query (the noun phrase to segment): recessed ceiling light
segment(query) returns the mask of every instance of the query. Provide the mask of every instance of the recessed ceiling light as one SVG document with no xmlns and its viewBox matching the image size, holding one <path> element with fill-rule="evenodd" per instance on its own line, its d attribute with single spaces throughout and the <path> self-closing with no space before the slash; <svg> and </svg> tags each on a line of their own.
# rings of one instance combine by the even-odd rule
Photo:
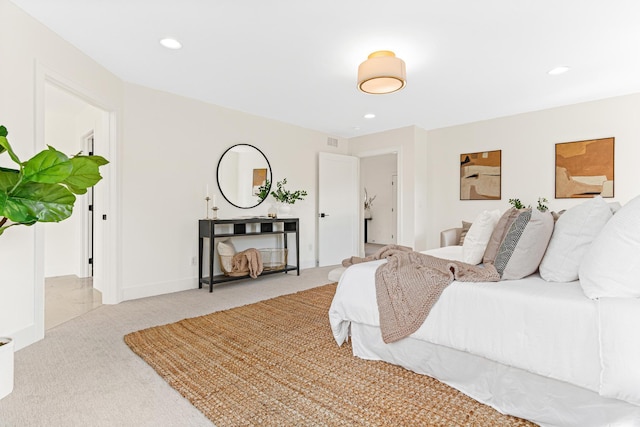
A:
<svg viewBox="0 0 640 427">
<path fill-rule="evenodd" d="M 364 118 L 367 119 L 371 119 L 376 117 L 375 114 L 371 113 L 368 113 L 364 115 Z"/>
<path fill-rule="evenodd" d="M 164 38 L 160 40 L 160 44 L 165 47 L 169 49 L 179 49 L 183 46 L 182 45 L 179 41 L 173 38 Z"/>
<path fill-rule="evenodd" d="M 565 73 L 565 72 L 569 71 L 570 67 L 564 66 L 560 66 L 548 71 L 549 76 L 550 75 L 557 75 Z"/>
</svg>

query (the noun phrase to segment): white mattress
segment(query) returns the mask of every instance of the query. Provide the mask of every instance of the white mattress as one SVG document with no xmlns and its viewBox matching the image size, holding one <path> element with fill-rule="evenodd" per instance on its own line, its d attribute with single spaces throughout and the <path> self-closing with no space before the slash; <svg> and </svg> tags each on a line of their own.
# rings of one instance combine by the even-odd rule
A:
<svg viewBox="0 0 640 427">
<path fill-rule="evenodd" d="M 425 322 L 411 337 L 420 340 L 467 352 L 510 366 L 566 382 L 598 392 L 600 384 L 600 368 L 597 304 L 584 296 L 578 282 L 562 283 L 547 283 L 535 274 L 524 279 L 491 283 L 472 283 L 454 282 L 444 291 Z M 330 321 L 336 341 L 340 344 L 347 339 L 350 322 L 356 322 L 365 325 L 380 326 L 375 291 L 375 270 L 384 260 L 350 266 L 342 276 L 329 312 Z M 431 255 L 454 259 L 456 249 L 451 247 L 427 252 Z"/>
</svg>

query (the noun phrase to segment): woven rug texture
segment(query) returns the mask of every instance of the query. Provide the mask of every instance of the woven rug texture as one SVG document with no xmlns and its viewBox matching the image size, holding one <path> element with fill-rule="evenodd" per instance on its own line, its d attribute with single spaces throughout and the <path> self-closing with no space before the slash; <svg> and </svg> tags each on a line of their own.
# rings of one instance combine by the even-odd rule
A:
<svg viewBox="0 0 640 427">
<path fill-rule="evenodd" d="M 218 427 L 263 425 L 268 426 L 532 426 L 530 422 L 501 414 L 436 380 L 384 362 L 363 360 L 353 356 L 350 345 L 337 346 L 332 335 L 328 319 L 328 310 L 337 285 L 331 284 L 233 309 L 143 330 L 126 335 L 125 342 L 162 377 Z"/>
</svg>

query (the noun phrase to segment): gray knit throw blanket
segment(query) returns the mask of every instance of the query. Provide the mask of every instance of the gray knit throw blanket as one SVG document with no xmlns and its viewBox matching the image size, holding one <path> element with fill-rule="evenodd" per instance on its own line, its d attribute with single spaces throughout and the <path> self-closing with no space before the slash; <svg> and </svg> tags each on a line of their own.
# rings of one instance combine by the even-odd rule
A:
<svg viewBox="0 0 640 427">
<path fill-rule="evenodd" d="M 481 267 L 461 262 L 442 259 L 416 252 L 409 252 L 395 250 L 387 251 L 387 263 L 383 264 L 377 268 L 375 278 L 376 292 L 382 336 L 384 342 L 389 343 L 397 341 L 412 334 L 423 324 L 431 309 L 447 286 L 454 280 L 465 282 L 495 282 L 500 280 L 500 276 L 493 265 L 488 265 Z"/>
</svg>

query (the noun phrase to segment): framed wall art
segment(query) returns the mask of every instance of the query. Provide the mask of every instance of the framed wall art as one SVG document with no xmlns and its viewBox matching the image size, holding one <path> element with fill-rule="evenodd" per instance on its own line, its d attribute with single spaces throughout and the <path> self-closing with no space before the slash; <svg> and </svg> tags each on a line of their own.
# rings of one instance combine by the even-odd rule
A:
<svg viewBox="0 0 640 427">
<path fill-rule="evenodd" d="M 605 197 L 614 197 L 614 137 L 598 139 L 555 144 L 555 198 L 589 198 L 598 195 Z"/>
<path fill-rule="evenodd" d="M 460 200 L 501 200 L 501 150 L 460 154 Z"/>
<path fill-rule="evenodd" d="M 253 169 L 252 183 L 253 195 L 258 195 L 260 192 L 260 186 L 266 185 L 267 175 L 267 168 L 260 168 L 258 169 Z"/>
</svg>

